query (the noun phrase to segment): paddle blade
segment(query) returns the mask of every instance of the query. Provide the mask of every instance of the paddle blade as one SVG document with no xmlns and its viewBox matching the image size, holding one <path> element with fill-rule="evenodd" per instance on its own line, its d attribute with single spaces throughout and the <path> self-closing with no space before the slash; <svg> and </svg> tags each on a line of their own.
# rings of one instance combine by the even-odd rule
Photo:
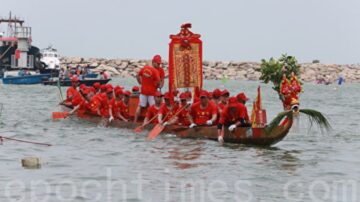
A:
<svg viewBox="0 0 360 202">
<path fill-rule="evenodd" d="M 69 112 L 53 112 L 52 114 L 52 118 L 55 119 L 60 119 L 67 118 L 69 116 Z"/>
<path fill-rule="evenodd" d="M 142 132 L 142 128 L 144 127 L 141 126 L 136 127 L 133 131 L 136 133 L 138 133 Z"/>
<path fill-rule="evenodd" d="M 163 130 L 166 127 L 161 124 L 157 124 L 149 133 L 147 138 L 148 140 L 152 140 L 156 138 Z"/>
</svg>

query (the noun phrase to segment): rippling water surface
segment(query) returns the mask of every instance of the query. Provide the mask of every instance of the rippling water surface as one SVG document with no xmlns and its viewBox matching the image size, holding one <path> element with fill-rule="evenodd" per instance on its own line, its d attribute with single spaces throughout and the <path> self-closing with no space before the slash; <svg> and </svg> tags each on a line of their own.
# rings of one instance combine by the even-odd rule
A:
<svg viewBox="0 0 360 202">
<path fill-rule="evenodd" d="M 301 96 L 301 107 L 315 109 L 325 113 L 334 127 L 330 133 L 322 133 L 317 128 L 309 129 L 309 124 L 304 117 L 300 118 L 284 140 L 270 148 L 260 148 L 229 144 L 222 146 L 212 141 L 179 139 L 169 135 L 162 136 L 151 142 L 145 141 L 145 132 L 137 136 L 128 130 L 101 127 L 74 118 L 53 122 L 51 118 L 51 112 L 61 110 L 57 107 L 58 97 L 58 88 L 40 85 L 28 86 L 0 85 L 0 101 L 3 105 L 0 121 L 0 134 L 4 136 L 54 144 L 48 147 L 16 142 L 6 140 L 0 147 L 0 201 L 205 201 L 360 201 L 360 138 L 359 134 L 360 108 L 360 86 L 355 84 L 347 84 L 335 90 L 333 86 L 306 84 L 305 91 Z M 269 85 L 262 85 L 263 105 L 267 110 L 269 120 L 281 111 L 281 104 Z M 243 90 L 254 100 L 258 82 L 248 82 L 228 81 L 225 85 L 233 94 Z M 36 156 L 42 158 L 43 164 L 40 169 L 25 169 L 21 167 L 21 159 L 28 156 Z M 114 79 L 112 83 L 130 87 L 135 84 L 135 80 Z M 205 85 L 211 89 L 224 85 L 217 81 L 207 81 Z"/>
</svg>

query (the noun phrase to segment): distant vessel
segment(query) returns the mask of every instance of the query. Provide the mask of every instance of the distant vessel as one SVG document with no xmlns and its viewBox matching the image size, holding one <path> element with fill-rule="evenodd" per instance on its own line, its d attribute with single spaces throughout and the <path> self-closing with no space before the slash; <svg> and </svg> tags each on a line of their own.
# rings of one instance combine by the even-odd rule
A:
<svg viewBox="0 0 360 202">
<path fill-rule="evenodd" d="M 40 83 L 44 78 L 48 78 L 52 75 L 48 74 L 48 69 L 43 65 L 40 60 L 41 56 L 40 49 L 32 45 L 32 31 L 31 27 L 24 26 L 24 21 L 12 16 L 10 11 L 9 18 L 0 18 L 0 29 L 2 28 L 1 23 L 7 24 L 7 33 L 1 31 L 0 38 L 0 77 L 4 77 L 3 84 L 33 84 Z"/>
<path fill-rule="evenodd" d="M 51 46 L 48 47 L 48 48 L 41 50 L 41 61 L 46 68 L 48 69 L 55 70 L 59 70 L 60 68 L 60 64 L 59 55 L 56 49 Z"/>
</svg>

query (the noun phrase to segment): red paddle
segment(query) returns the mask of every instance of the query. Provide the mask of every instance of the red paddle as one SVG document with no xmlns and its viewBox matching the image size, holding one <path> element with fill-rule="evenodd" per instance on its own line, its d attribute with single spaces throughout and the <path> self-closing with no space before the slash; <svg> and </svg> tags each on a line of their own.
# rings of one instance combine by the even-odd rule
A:
<svg viewBox="0 0 360 202">
<path fill-rule="evenodd" d="M 138 133 L 142 132 L 142 129 L 147 125 L 151 123 L 154 119 L 158 117 L 158 115 L 155 116 L 149 120 L 146 124 L 142 125 L 139 126 L 134 129 L 135 134 L 136 133 Z"/>
<path fill-rule="evenodd" d="M 166 127 L 162 124 L 157 124 L 149 133 L 147 139 L 147 140 L 151 140 L 155 139 L 164 129 Z M 183 107 L 174 114 L 169 120 L 170 120 L 174 117 L 176 116 L 181 112 L 188 106 L 186 105 Z M 165 116 L 164 121 L 166 118 Z M 167 115 L 169 115 L 168 113 Z"/>
<path fill-rule="evenodd" d="M 69 116 L 69 112 L 52 112 L 52 118 L 55 119 L 63 119 L 68 117 Z"/>
</svg>

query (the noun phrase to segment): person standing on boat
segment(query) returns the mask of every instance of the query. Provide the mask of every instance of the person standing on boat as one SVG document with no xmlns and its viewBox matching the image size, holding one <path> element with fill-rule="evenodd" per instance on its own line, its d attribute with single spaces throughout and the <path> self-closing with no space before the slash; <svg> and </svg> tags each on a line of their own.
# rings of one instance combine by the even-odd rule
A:
<svg viewBox="0 0 360 202">
<path fill-rule="evenodd" d="M 134 122 L 138 122 L 137 121 L 142 109 L 144 109 L 148 106 L 154 105 L 155 103 L 154 96 L 157 90 L 157 88 L 161 86 L 161 82 L 159 72 L 156 68 L 149 66 L 144 66 L 139 72 L 136 78 L 138 82 L 141 86 L 139 100 L 139 105 L 136 110 L 134 121 Z"/>
<path fill-rule="evenodd" d="M 109 73 L 108 73 L 104 70 L 103 69 L 100 73 L 101 77 L 101 79 L 105 80 L 110 79 L 110 77 Z"/>
<path fill-rule="evenodd" d="M 160 107 L 158 115 L 158 123 L 165 125 L 163 126 L 170 125 L 176 123 L 177 119 L 177 117 L 174 117 L 178 109 L 178 105 L 173 104 L 171 101 L 172 97 L 170 93 L 168 92 L 164 94 L 164 104 Z"/>
<path fill-rule="evenodd" d="M 165 72 L 162 66 L 161 67 L 162 63 L 162 60 L 160 55 L 155 55 L 152 60 L 152 65 L 157 71 L 158 69 L 160 80 L 159 85 L 158 87 L 160 92 L 164 85 L 165 73 Z"/>
<path fill-rule="evenodd" d="M 216 105 L 213 103 L 209 101 L 209 96 L 207 92 L 203 90 L 200 94 L 200 101 L 192 105 L 191 108 L 189 117 L 190 123 L 191 123 L 189 127 L 192 128 L 198 125 L 212 125 L 216 122 L 218 110 Z"/>
<path fill-rule="evenodd" d="M 245 115 L 244 110 L 238 102 L 237 98 L 233 97 L 230 97 L 228 101 L 228 105 L 226 105 L 221 114 L 218 126 L 218 140 L 221 144 L 225 141 L 223 140 L 225 127 L 227 127 L 230 132 L 234 131 L 237 127 L 242 126 L 247 126 L 246 122 L 245 121 Z"/>
<path fill-rule="evenodd" d="M 158 124 L 158 120 L 157 118 L 160 108 L 162 104 L 162 95 L 158 90 L 155 94 L 155 104 L 150 106 L 147 110 L 145 118 L 143 124 L 143 126 L 147 125 L 150 120 L 152 120 L 151 123 L 154 124 Z"/>
</svg>

